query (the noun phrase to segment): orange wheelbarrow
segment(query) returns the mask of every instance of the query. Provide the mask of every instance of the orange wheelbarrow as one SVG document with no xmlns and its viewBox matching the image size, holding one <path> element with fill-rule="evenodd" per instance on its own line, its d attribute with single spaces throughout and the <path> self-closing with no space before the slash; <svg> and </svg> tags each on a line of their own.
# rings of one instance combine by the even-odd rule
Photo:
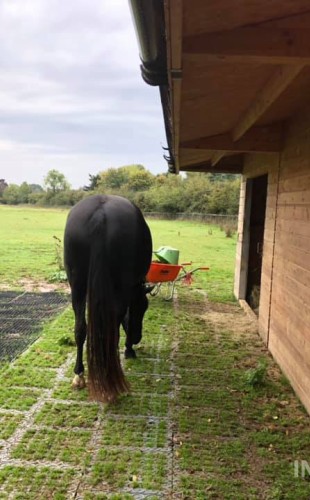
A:
<svg viewBox="0 0 310 500">
<path fill-rule="evenodd" d="M 191 284 L 193 280 L 193 274 L 198 271 L 208 271 L 210 267 L 199 267 L 192 269 L 186 269 L 193 264 L 189 262 L 178 265 L 175 265 L 152 261 L 150 268 L 146 277 L 146 281 L 154 286 L 154 287 L 150 295 L 155 296 L 161 291 L 161 287 L 164 282 L 168 285 L 168 290 L 164 297 L 165 300 L 171 300 L 174 296 L 176 283 L 181 282 L 187 285 Z"/>
</svg>

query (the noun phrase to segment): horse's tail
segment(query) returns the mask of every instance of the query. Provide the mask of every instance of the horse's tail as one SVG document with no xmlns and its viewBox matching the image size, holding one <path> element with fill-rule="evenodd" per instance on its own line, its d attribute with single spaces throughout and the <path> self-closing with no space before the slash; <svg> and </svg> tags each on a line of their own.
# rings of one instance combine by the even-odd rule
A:
<svg viewBox="0 0 310 500">
<path fill-rule="evenodd" d="M 122 393 L 129 391 L 129 386 L 125 378 L 120 361 L 118 348 L 119 336 L 119 328 L 116 311 L 116 304 L 113 299 L 114 292 L 109 269 L 106 241 L 106 221 L 103 211 L 102 216 L 97 222 L 91 235 L 91 250 L 88 283 L 88 321 L 87 344 L 88 376 L 90 397 L 100 401 L 113 401 Z"/>
</svg>

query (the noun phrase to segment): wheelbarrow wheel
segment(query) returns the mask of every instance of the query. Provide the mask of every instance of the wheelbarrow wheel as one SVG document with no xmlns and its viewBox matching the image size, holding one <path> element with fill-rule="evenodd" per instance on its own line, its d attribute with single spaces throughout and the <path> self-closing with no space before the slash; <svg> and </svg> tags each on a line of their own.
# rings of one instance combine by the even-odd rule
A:
<svg viewBox="0 0 310 500">
<path fill-rule="evenodd" d="M 166 293 L 163 298 L 164 298 L 165 301 L 170 301 L 173 299 L 175 291 L 176 281 L 175 279 L 175 281 L 167 282 Z"/>
<path fill-rule="evenodd" d="M 161 283 L 157 283 L 154 287 L 152 291 L 150 293 L 151 296 L 154 297 L 158 295 L 160 291 L 161 285 Z"/>
</svg>

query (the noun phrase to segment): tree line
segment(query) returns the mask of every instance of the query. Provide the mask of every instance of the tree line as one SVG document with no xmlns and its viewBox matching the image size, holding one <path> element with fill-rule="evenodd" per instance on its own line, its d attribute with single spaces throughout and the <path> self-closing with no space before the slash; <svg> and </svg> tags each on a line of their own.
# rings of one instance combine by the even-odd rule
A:
<svg viewBox="0 0 310 500">
<path fill-rule="evenodd" d="M 45 206 L 71 206 L 83 198 L 92 194 L 116 194 L 128 198 L 141 208 L 145 212 L 154 212 L 174 214 L 182 212 L 191 213 L 238 214 L 240 175 L 224 174 L 188 173 L 185 177 L 168 174 L 153 174 L 141 165 L 129 165 L 117 168 L 110 168 L 96 174 L 90 174 L 88 185 L 78 189 L 71 189 L 70 184 L 62 173 L 56 170 L 50 170 L 45 177 L 43 186 L 24 182 L 20 185 L 14 184 L 7 184 L 4 179 L 0 179 L 0 204 L 29 204 Z"/>
</svg>

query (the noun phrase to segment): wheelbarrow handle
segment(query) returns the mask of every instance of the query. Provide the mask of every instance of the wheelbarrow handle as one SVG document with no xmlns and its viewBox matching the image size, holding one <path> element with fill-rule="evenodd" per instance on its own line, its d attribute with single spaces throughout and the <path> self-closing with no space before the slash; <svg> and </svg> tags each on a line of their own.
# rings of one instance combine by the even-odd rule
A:
<svg viewBox="0 0 310 500">
<path fill-rule="evenodd" d="M 181 266 L 187 266 L 192 265 L 192 262 L 184 262 L 186 263 L 181 263 Z"/>
<path fill-rule="evenodd" d="M 198 271 L 203 270 L 203 271 L 207 271 L 211 268 L 207 267 L 198 267 L 196 268 L 191 270 L 186 273 L 189 274 L 193 274 Z"/>
</svg>

